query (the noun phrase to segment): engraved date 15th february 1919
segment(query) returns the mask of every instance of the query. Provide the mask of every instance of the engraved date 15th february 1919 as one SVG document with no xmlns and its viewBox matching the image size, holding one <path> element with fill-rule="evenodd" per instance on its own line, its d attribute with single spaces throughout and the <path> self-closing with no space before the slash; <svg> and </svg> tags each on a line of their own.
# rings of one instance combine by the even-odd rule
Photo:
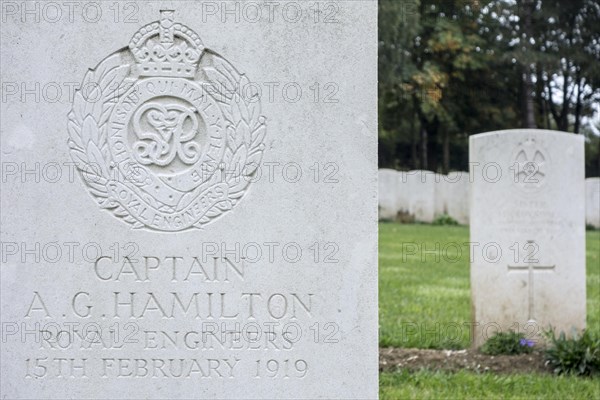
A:
<svg viewBox="0 0 600 400">
<path fill-rule="evenodd" d="M 90 358 L 48 357 L 34 357 L 25 360 L 25 379 L 94 379 L 129 378 L 133 379 L 146 378 L 164 379 L 169 378 L 204 379 L 234 379 L 238 377 L 252 377 L 256 379 L 293 379 L 304 378 L 309 372 L 309 365 L 304 359 L 296 358 L 264 358 L 243 360 L 237 357 L 221 358 L 124 358 L 112 357 Z"/>
</svg>

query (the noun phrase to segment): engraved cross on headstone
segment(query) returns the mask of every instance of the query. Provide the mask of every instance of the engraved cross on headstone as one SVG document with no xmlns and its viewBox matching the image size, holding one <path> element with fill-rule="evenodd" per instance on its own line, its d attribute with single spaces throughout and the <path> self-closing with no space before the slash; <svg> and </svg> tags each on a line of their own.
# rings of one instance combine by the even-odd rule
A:
<svg viewBox="0 0 600 400">
<path fill-rule="evenodd" d="M 537 265 L 537 260 L 533 261 L 533 252 L 536 247 L 534 240 L 528 240 L 529 253 L 526 259 L 526 265 L 516 265 L 518 266 L 508 265 L 508 272 L 521 272 L 523 271 L 528 272 L 528 320 L 533 321 L 535 320 L 534 313 L 534 273 L 537 271 L 552 271 L 555 269 L 555 265 L 545 266 Z"/>
</svg>

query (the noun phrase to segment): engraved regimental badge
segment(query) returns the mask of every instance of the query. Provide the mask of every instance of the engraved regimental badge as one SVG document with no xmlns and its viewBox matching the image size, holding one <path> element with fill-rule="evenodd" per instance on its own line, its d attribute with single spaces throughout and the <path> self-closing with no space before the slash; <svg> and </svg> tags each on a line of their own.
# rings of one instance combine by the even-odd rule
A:
<svg viewBox="0 0 600 400">
<path fill-rule="evenodd" d="M 110 55 L 95 68 L 86 73 L 80 90 L 76 92 L 68 124 L 70 153 L 89 191 L 100 206 L 133 227 L 172 232 L 202 227 L 229 210 L 239 202 L 254 179 L 264 151 L 265 118 L 260 115 L 259 96 L 244 96 L 243 89 L 250 81 L 221 56 L 205 48 L 199 36 L 189 28 L 174 21 L 174 11 L 160 11 L 161 20 L 142 27 L 132 38 L 128 47 Z"/>
<path fill-rule="evenodd" d="M 534 138 L 529 138 L 518 145 L 513 152 L 513 164 L 510 168 L 514 170 L 514 182 L 519 189 L 525 193 L 536 193 L 546 184 L 546 177 L 549 172 L 550 166 L 550 161 L 547 152 L 540 146 L 536 142 Z"/>
</svg>

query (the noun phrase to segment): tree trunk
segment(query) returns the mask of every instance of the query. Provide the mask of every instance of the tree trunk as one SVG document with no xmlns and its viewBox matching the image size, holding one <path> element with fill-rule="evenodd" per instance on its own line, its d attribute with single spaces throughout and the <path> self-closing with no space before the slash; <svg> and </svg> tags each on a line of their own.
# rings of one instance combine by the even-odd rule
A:
<svg viewBox="0 0 600 400">
<path fill-rule="evenodd" d="M 582 104 L 581 99 L 581 93 L 583 84 L 582 80 L 580 76 L 580 68 L 577 68 L 576 76 L 577 92 L 575 111 L 575 116 L 574 133 L 578 134 L 580 129 L 580 121 Z"/>
<path fill-rule="evenodd" d="M 570 62 L 567 58 L 566 63 L 566 70 L 564 75 L 563 88 L 563 99 L 562 110 L 560 116 L 560 120 L 558 129 L 562 131 L 568 131 L 568 120 L 569 102 L 570 100 L 568 92 L 569 86 L 569 73 L 568 73 L 570 66 Z"/>
<path fill-rule="evenodd" d="M 539 120 L 540 126 L 544 127 L 546 119 L 546 109 L 543 97 L 544 87 L 543 72 L 543 68 L 539 61 L 536 65 L 536 75 L 535 94 L 536 104 L 539 114 Z M 549 129 L 546 124 L 546 129 Z"/>
<path fill-rule="evenodd" d="M 450 142 L 449 133 L 447 129 L 443 129 L 443 136 L 442 140 L 443 150 L 442 148 L 443 153 L 442 157 L 443 163 L 443 167 L 442 165 L 443 170 L 443 174 L 448 174 L 450 167 Z"/>
<path fill-rule="evenodd" d="M 415 128 L 415 124 L 417 116 L 416 108 L 417 106 L 415 99 L 413 98 L 413 111 L 410 122 L 411 147 L 411 166 L 410 164 L 411 169 L 419 169 L 419 160 L 417 144 L 418 144 L 418 133 Z"/>
<path fill-rule="evenodd" d="M 422 122 L 421 125 L 421 164 L 420 168 L 425 170 L 428 169 L 428 134 L 427 130 L 424 124 Z"/>
<path fill-rule="evenodd" d="M 531 79 L 531 65 L 526 59 L 523 65 L 523 76 L 522 74 L 523 83 L 522 90 L 524 110 L 524 124 L 525 128 L 535 129 L 536 127 L 534 110 L 533 87 Z M 529 41 L 532 36 L 532 26 L 531 22 L 534 3 L 532 2 L 525 2 L 524 7 L 525 16 L 524 27 L 526 38 L 525 47 L 530 51 L 530 45 Z"/>
<path fill-rule="evenodd" d="M 533 87 L 531 80 L 531 73 L 530 69 L 527 64 L 524 68 L 523 79 L 523 91 L 524 115 L 524 124 L 525 128 L 533 129 L 537 128 L 535 120 L 534 107 L 534 101 L 532 93 Z"/>
<path fill-rule="evenodd" d="M 550 83 L 550 79 L 549 78 L 546 82 L 548 93 L 548 98 L 547 102 L 548 108 L 553 118 L 554 119 L 558 129 L 560 118 L 554 104 L 552 92 L 552 88 Z"/>
</svg>

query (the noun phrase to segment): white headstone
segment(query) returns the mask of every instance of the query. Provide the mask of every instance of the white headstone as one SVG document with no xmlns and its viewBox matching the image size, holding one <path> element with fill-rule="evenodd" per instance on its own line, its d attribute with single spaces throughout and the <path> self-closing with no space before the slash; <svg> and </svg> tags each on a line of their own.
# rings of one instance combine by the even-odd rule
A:
<svg viewBox="0 0 600 400">
<path fill-rule="evenodd" d="M 434 221 L 435 215 L 435 189 L 436 185 L 434 172 L 422 170 L 413 170 L 406 174 L 408 180 L 409 198 L 409 212 L 416 222 L 425 222 L 429 223 Z"/>
<path fill-rule="evenodd" d="M 403 171 L 399 171 L 398 184 L 396 195 L 398 212 L 397 219 L 403 222 L 411 222 L 412 220 L 409 211 L 410 193 L 409 180 L 408 178 L 409 172 Z"/>
<path fill-rule="evenodd" d="M 537 339 L 544 329 L 552 328 L 569 334 L 572 328 L 581 329 L 585 328 L 586 310 L 584 168 L 584 138 L 580 135 L 552 131 L 523 129 L 492 132 L 471 136 L 469 161 L 472 169 L 470 230 L 472 250 L 471 277 L 474 343 L 478 347 L 497 331 L 513 330 L 523 332 L 529 337 Z"/>
<path fill-rule="evenodd" d="M 469 225 L 469 187 L 470 189 L 469 174 L 466 172 L 450 172 L 445 178 L 447 193 L 447 214 L 460 224 L 465 225 Z"/>
<path fill-rule="evenodd" d="M 590 178 L 586 179 L 586 223 L 596 228 L 600 228 L 600 178 L 596 177 L 597 178 Z"/>
<path fill-rule="evenodd" d="M 448 202 L 449 190 L 448 183 L 446 179 L 446 175 L 434 173 L 435 195 L 435 212 L 434 210 L 435 217 L 443 215 L 448 214 Z"/>
<path fill-rule="evenodd" d="M 409 173 L 402 171 L 398 171 L 390 169 L 379 169 L 379 220 L 388 221 L 410 222 L 414 219 L 409 215 L 409 204 L 410 192 L 408 176 Z"/>
<path fill-rule="evenodd" d="M 94 2 L 83 8 L 57 2 L 47 9 L 44 2 L 3 2 L 1 33 L 3 96 L 1 107 L 2 157 L 1 373 L 0 398 L 172 399 L 195 398 L 377 398 L 378 392 L 377 228 L 377 2 L 338 1 L 318 10 L 310 3 L 285 1 L 270 4 L 235 2 Z"/>
<path fill-rule="evenodd" d="M 399 198 L 398 193 L 400 189 L 401 180 L 401 176 L 398 171 L 390 169 L 379 169 L 378 173 L 379 197 L 379 220 L 385 220 L 392 221 L 396 219 L 399 209 Z"/>
</svg>

